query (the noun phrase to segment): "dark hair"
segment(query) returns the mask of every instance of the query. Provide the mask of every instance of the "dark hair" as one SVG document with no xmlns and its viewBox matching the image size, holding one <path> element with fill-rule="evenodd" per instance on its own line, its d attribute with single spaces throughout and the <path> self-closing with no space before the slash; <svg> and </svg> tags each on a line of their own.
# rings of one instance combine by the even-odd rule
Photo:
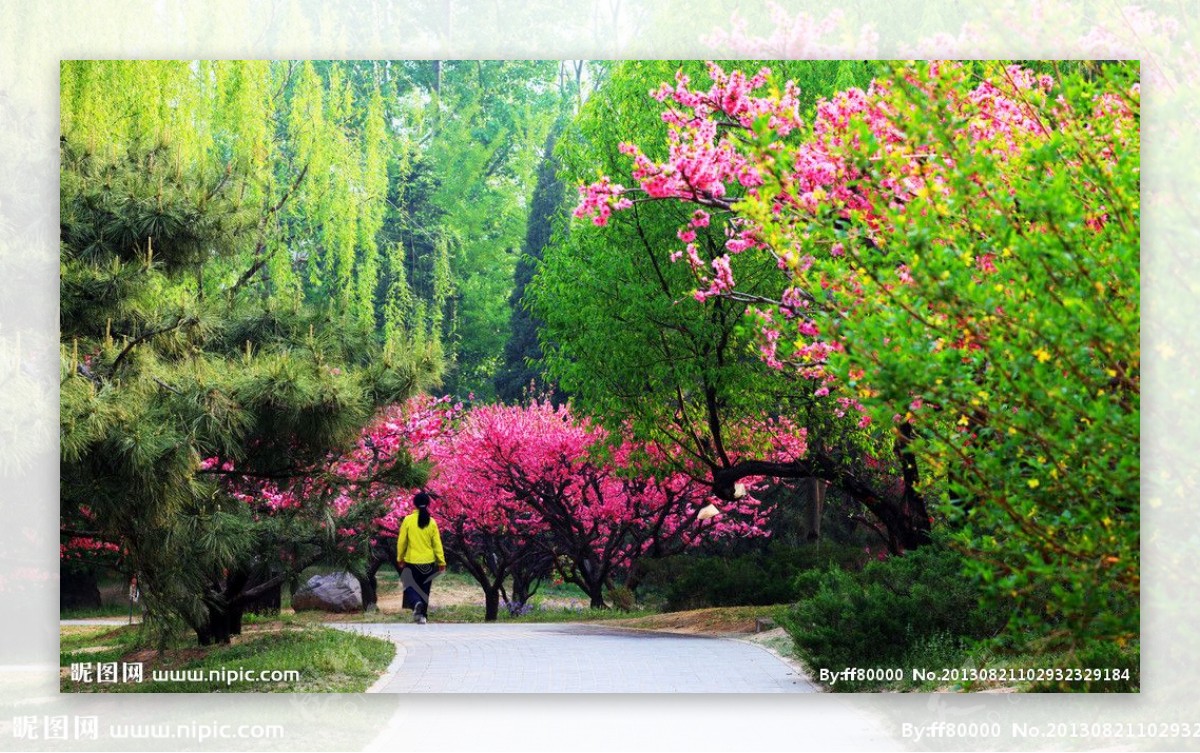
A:
<svg viewBox="0 0 1200 753">
<path fill-rule="evenodd" d="M 428 507 L 432 498 L 425 492 L 418 492 L 413 499 L 413 503 L 418 511 L 418 527 L 422 529 L 426 528 L 430 521 L 430 516 Z"/>
</svg>

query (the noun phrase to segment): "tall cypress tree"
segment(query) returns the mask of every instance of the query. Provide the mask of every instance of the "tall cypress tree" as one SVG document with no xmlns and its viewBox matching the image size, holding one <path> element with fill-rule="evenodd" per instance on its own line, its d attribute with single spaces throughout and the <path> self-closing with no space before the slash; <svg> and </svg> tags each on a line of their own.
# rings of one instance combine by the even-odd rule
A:
<svg viewBox="0 0 1200 753">
<path fill-rule="evenodd" d="M 505 346 L 504 361 L 495 378 L 496 393 L 500 400 L 511 403 L 518 401 L 532 387 L 536 392 L 548 388 L 535 364 L 541 360 L 542 354 L 537 335 L 541 323 L 525 306 L 523 300 L 526 287 L 532 279 L 543 256 L 544 250 L 551 242 L 556 222 L 561 219 L 565 198 L 565 188 L 558 175 L 560 165 L 554 154 L 554 148 L 561 126 L 561 120 L 548 136 L 538 170 L 522 253 L 515 268 L 514 289 L 511 298 L 510 336 Z"/>
</svg>

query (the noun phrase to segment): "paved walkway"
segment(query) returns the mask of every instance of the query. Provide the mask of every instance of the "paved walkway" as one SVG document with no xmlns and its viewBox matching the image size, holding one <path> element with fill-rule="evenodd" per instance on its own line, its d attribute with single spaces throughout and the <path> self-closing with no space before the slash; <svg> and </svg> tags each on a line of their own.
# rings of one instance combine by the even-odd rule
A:
<svg viewBox="0 0 1200 753">
<path fill-rule="evenodd" d="M 139 616 L 131 622 L 127 617 L 113 617 L 111 618 L 66 619 L 60 619 L 59 624 L 62 625 L 87 626 L 102 626 L 111 625 L 115 627 L 132 624 L 140 624 L 141 620 Z"/>
<path fill-rule="evenodd" d="M 397 658 L 372 691 L 388 693 L 674 693 L 801 693 L 818 691 L 805 675 L 761 646 L 743 641 L 574 624 L 436 624 L 420 625 L 399 623 L 361 624 L 330 623 L 331 627 L 386 638 L 397 645 Z"/>
</svg>

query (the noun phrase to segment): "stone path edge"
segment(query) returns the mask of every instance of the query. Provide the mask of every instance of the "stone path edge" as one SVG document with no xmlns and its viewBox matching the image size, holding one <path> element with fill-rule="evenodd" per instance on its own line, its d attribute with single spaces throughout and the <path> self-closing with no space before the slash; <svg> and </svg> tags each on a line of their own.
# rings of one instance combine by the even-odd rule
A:
<svg viewBox="0 0 1200 753">
<path fill-rule="evenodd" d="M 385 638 L 381 636 L 370 634 L 365 631 L 356 630 L 354 625 L 350 625 L 334 623 L 324 623 L 325 627 L 337 629 L 361 635 L 383 639 L 391 643 L 396 651 L 392 660 L 375 682 L 363 692 L 369 694 L 382 693 L 384 688 L 398 675 L 407 657 L 407 649 L 398 637 L 394 637 L 390 634 Z"/>
<path fill-rule="evenodd" d="M 758 647 L 790 667 L 816 692 L 824 692 L 828 690 L 811 678 L 812 674 L 801 662 L 792 657 L 784 655 L 772 648 L 761 643 L 732 635 L 730 639 Z"/>
</svg>

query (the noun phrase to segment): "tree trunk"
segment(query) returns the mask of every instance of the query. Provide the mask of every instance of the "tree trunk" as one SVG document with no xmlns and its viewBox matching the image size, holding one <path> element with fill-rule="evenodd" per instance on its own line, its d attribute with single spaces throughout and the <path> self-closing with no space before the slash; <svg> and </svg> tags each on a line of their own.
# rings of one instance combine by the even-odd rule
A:
<svg viewBox="0 0 1200 753">
<path fill-rule="evenodd" d="M 485 598 L 485 622 L 493 622 L 498 620 L 500 596 L 500 588 L 497 586 L 490 588 L 484 588 Z"/>
<path fill-rule="evenodd" d="M 95 571 L 91 569 L 78 569 L 63 567 L 60 574 L 60 609 L 88 609 L 101 607 L 102 603 Z"/>
<path fill-rule="evenodd" d="M 244 594 L 252 585 L 252 573 L 247 569 L 228 572 L 223 581 L 214 582 L 202 599 L 205 607 L 202 624 L 193 626 L 201 646 L 215 643 L 228 644 L 232 635 L 240 635 L 246 602 Z M 265 578 L 257 582 L 266 582 Z"/>
<path fill-rule="evenodd" d="M 817 477 L 835 485 L 866 507 L 885 529 L 890 551 L 895 555 L 930 543 L 931 523 L 923 496 L 917 490 L 919 475 L 916 459 L 910 448 L 914 434 L 913 425 L 906 423 L 900 426 L 893 450 L 901 464 L 903 489 L 898 495 L 867 479 L 845 471 L 835 457 L 814 453 L 800 461 L 782 463 L 756 460 L 742 461 L 732 466 L 712 471 L 713 489 L 718 498 L 731 501 L 737 499 L 735 482 L 749 476 L 770 476 L 795 479 Z"/>
<path fill-rule="evenodd" d="M 591 559 L 583 557 L 582 561 L 576 559 L 574 581 L 590 597 L 590 607 L 594 609 L 603 609 L 608 608 L 603 599 L 603 593 L 605 577 Z"/>
<path fill-rule="evenodd" d="M 820 539 L 821 522 L 824 506 L 824 501 L 827 483 L 821 479 L 814 477 L 807 479 L 809 503 L 807 510 L 807 527 L 806 538 L 810 541 L 816 541 Z"/>
<path fill-rule="evenodd" d="M 513 603 L 523 605 L 528 603 L 533 593 L 536 591 L 538 578 L 532 577 L 527 573 L 520 569 L 516 569 L 513 573 L 512 580 L 512 591 L 511 598 Z"/>
<path fill-rule="evenodd" d="M 590 599 L 590 607 L 593 609 L 606 609 L 607 607 L 603 599 L 604 589 L 604 578 L 593 577 L 591 573 L 587 573 L 582 580 L 581 586 Z"/>
<path fill-rule="evenodd" d="M 240 604 L 227 604 L 223 596 L 214 594 L 215 598 L 205 599 L 206 609 L 203 623 L 194 627 L 200 645 L 205 646 L 215 644 L 229 644 L 232 635 L 240 635 L 244 610 Z"/>
<path fill-rule="evenodd" d="M 364 611 L 371 611 L 377 607 L 378 586 L 377 573 L 380 568 L 390 562 L 399 576 L 403 574 L 395 559 L 396 539 L 379 538 L 377 543 L 371 546 L 365 575 L 361 577 L 356 575 L 362 588 Z"/>
<path fill-rule="evenodd" d="M 378 585 L 376 575 L 378 569 L 382 563 L 377 563 L 369 562 L 367 571 L 361 575 L 356 573 L 354 574 L 359 583 L 362 593 L 362 599 L 364 612 L 377 611 L 377 593 Z"/>
<path fill-rule="evenodd" d="M 931 522 L 923 496 L 916 489 L 919 482 L 919 473 L 916 459 L 910 448 L 914 435 L 912 423 L 904 422 L 900 427 L 894 450 L 901 463 L 904 485 L 904 491 L 901 512 L 904 524 L 901 528 L 902 538 L 900 543 L 906 551 L 931 543 Z"/>
</svg>

